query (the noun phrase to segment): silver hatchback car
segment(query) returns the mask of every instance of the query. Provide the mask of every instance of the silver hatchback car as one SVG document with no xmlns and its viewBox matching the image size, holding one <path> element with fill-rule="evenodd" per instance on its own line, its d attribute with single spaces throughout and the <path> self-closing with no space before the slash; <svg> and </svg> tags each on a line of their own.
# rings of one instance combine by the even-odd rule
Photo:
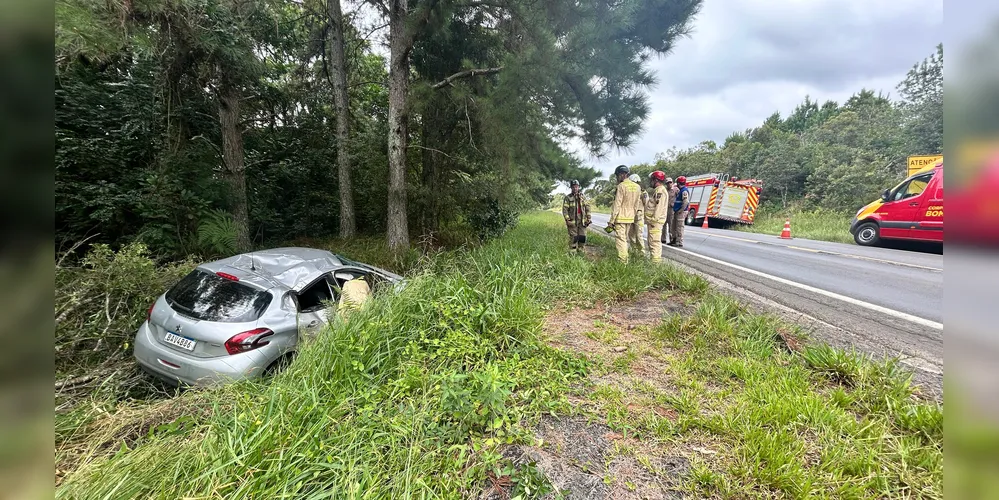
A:
<svg viewBox="0 0 999 500">
<path fill-rule="evenodd" d="M 404 285 L 403 277 L 381 269 L 353 261 L 324 250 L 291 247 L 252 252 L 200 265 L 154 302 L 136 335 L 133 354 L 142 369 L 173 384 L 200 385 L 232 381 L 259 376 L 290 360 L 302 335 L 312 335 L 327 325 L 328 304 L 338 302 L 339 292 L 347 281 L 363 278 L 373 292 L 386 287 L 395 288 Z"/>
</svg>

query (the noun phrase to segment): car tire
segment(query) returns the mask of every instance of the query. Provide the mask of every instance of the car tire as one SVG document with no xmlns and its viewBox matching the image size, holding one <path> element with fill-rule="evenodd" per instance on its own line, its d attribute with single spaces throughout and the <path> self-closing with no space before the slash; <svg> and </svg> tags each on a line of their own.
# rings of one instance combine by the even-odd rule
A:
<svg viewBox="0 0 999 500">
<path fill-rule="evenodd" d="M 295 351 L 289 352 L 283 355 L 270 364 L 265 370 L 263 374 L 264 377 L 270 377 L 279 373 L 289 366 L 294 359 L 295 355 Z"/>
<path fill-rule="evenodd" d="M 696 213 L 690 212 L 688 212 L 688 214 L 685 220 L 685 224 L 689 226 L 691 226 L 695 225 L 696 219 Z"/>
<path fill-rule="evenodd" d="M 863 246 L 875 246 L 881 242 L 879 227 L 875 222 L 866 222 L 857 227 L 854 237 L 856 244 Z"/>
</svg>

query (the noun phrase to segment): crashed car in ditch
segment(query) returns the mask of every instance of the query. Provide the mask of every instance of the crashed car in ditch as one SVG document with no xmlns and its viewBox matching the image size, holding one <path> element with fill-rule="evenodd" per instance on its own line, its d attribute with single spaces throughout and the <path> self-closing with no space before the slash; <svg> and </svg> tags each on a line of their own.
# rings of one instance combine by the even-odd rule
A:
<svg viewBox="0 0 999 500">
<path fill-rule="evenodd" d="M 142 370 L 173 384 L 198 386 L 256 377 L 275 371 L 291 359 L 301 338 L 315 334 L 327 325 L 330 305 L 336 307 L 346 284 L 360 285 L 366 293 L 378 293 L 384 289 L 397 289 L 405 284 L 403 278 L 383 269 L 353 261 L 328 251 L 308 248 L 288 247 L 247 253 L 200 265 L 157 299 L 149 308 L 146 321 L 138 329 L 134 345 L 134 355 Z"/>
</svg>

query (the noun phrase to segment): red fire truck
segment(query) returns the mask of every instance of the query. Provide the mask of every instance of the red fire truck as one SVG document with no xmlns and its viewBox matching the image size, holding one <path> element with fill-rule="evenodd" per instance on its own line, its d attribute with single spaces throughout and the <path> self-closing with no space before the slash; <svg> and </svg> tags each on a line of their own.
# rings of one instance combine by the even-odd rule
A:
<svg viewBox="0 0 999 500">
<path fill-rule="evenodd" d="M 762 181 L 755 179 L 738 179 L 727 174 L 713 173 L 695 176 L 688 176 L 686 185 L 690 191 L 690 209 L 685 221 L 687 225 L 700 225 L 706 215 L 711 220 L 743 224 L 753 224 L 762 188 Z"/>
</svg>

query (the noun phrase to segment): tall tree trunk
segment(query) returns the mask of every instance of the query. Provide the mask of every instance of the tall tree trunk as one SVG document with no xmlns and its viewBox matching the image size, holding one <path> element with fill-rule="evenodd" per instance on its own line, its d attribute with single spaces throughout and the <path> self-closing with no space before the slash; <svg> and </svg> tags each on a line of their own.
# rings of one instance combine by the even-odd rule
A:
<svg viewBox="0 0 999 500">
<path fill-rule="evenodd" d="M 330 52 L 332 67 L 332 81 L 336 114 L 336 131 L 340 209 L 339 234 L 341 238 L 349 238 L 355 235 L 356 229 L 350 166 L 350 148 L 346 61 L 344 47 L 344 24 L 340 0 L 327 0 L 327 5 L 331 34 Z"/>
<path fill-rule="evenodd" d="M 244 161 L 243 141 L 239 123 L 240 109 L 240 91 L 236 86 L 223 80 L 220 95 L 219 115 L 221 128 L 224 171 L 224 178 L 228 186 L 230 207 L 237 231 L 236 238 L 237 251 L 241 253 L 250 250 L 250 241 L 248 225 L 248 213 Z"/>
<path fill-rule="evenodd" d="M 409 242 L 405 177 L 407 170 L 406 160 L 408 133 L 408 119 L 407 100 L 410 64 L 409 60 L 412 44 L 407 25 L 408 15 L 408 0 L 392 0 L 389 16 L 390 20 L 390 59 L 389 82 L 388 137 L 389 183 L 388 189 L 387 242 L 389 247 L 396 251 L 403 250 L 409 247 Z"/>
</svg>

